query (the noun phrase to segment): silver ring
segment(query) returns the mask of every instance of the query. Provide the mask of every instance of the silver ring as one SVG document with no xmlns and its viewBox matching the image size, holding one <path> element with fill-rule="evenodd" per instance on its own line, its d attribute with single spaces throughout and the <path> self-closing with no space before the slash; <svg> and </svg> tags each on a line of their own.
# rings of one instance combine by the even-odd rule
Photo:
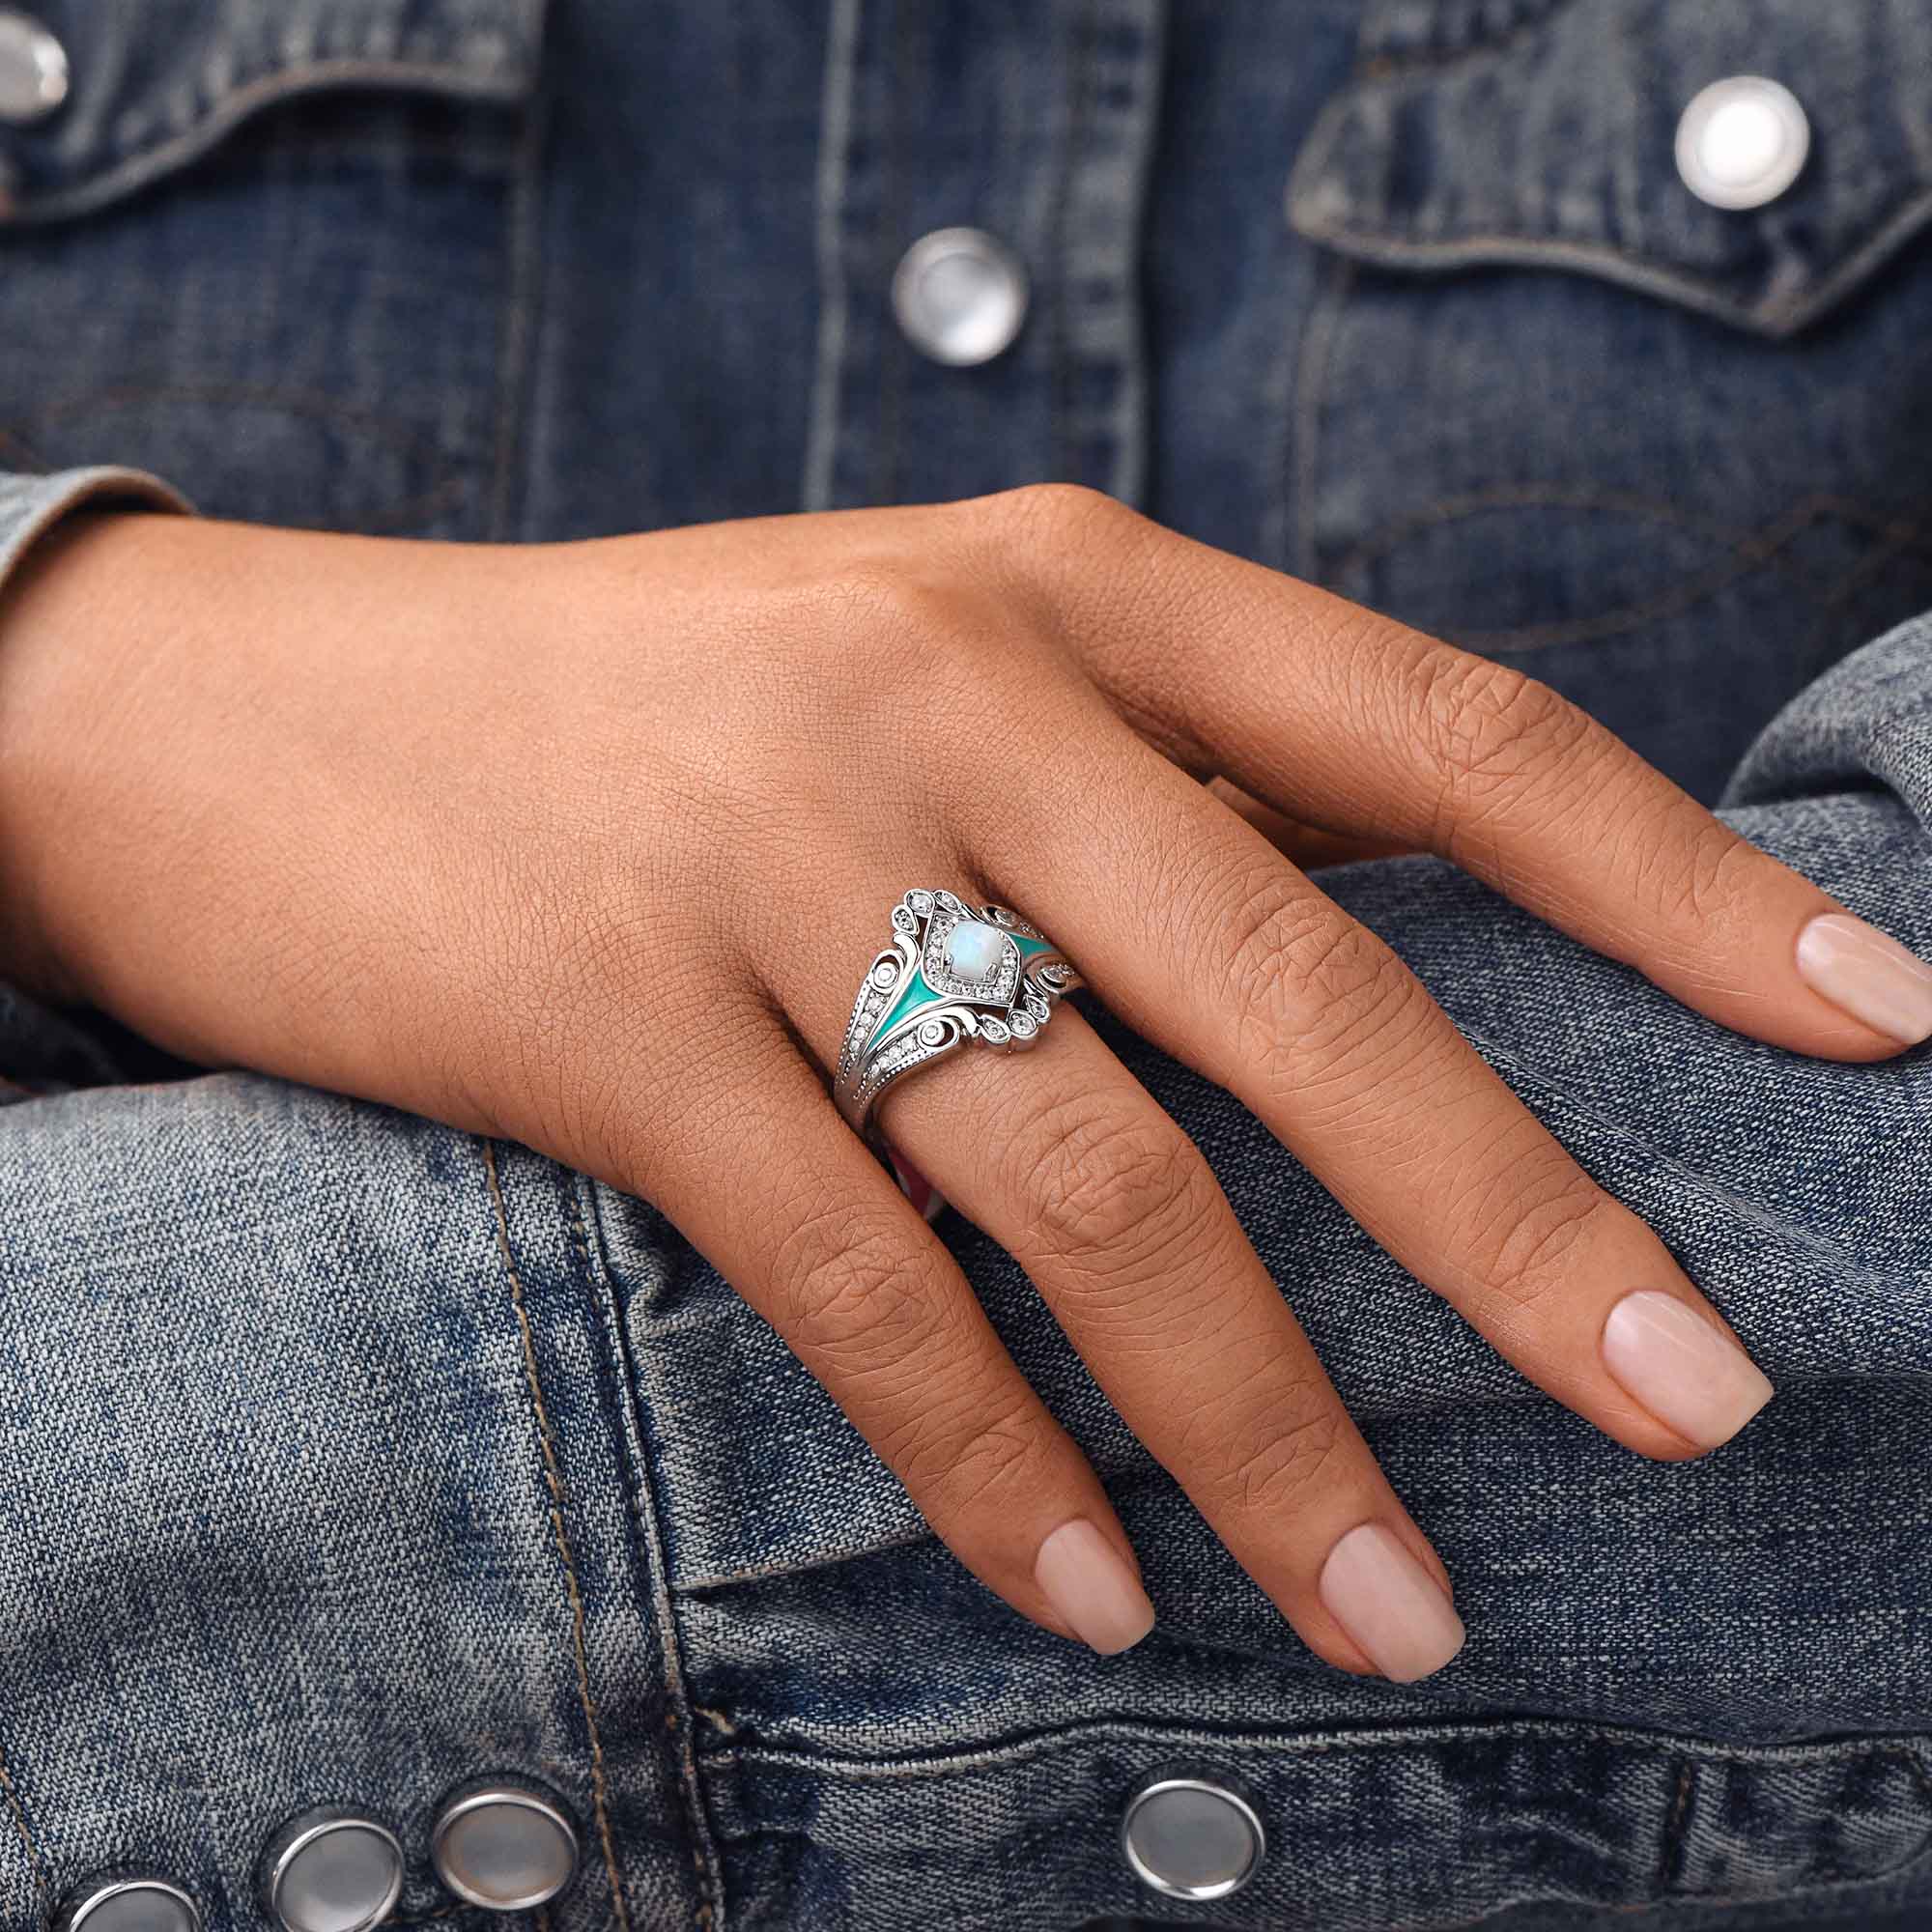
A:
<svg viewBox="0 0 1932 1932">
<path fill-rule="evenodd" d="M 893 940 L 868 968 L 854 1004 L 834 1082 L 834 1097 L 849 1124 L 864 1133 L 879 1094 L 897 1078 L 975 1039 L 1003 1051 L 1023 1050 L 1036 1042 L 1062 994 L 1080 981 L 1072 966 L 1051 940 L 1009 909 L 995 905 L 974 908 L 944 890 L 912 889 L 892 911 Z"/>
</svg>

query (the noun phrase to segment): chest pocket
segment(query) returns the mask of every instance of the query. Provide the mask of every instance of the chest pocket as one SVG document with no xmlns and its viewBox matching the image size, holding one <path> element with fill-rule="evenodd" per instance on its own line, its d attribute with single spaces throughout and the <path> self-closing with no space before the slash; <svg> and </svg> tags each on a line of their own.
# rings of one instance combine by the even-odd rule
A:
<svg viewBox="0 0 1932 1932">
<path fill-rule="evenodd" d="M 1932 13 L 1918 0 L 1764 0 L 1713 6 L 1701 0 L 1378 0 L 1366 11 L 1362 68 L 1310 131 L 1287 190 L 1291 225 L 1333 255 L 1330 304 L 1313 336 L 1298 567 L 1348 594 L 1556 682 L 1702 793 L 1713 793 L 1759 723 L 1839 654 L 1932 602 Z M 1723 123 L 1697 120 L 1699 99 L 1729 107 Z"/>
<path fill-rule="evenodd" d="M 99 462 L 130 463 L 167 477 L 209 514 L 299 526 L 457 537 L 489 535 L 514 396 L 522 276 L 530 255 L 526 174 L 532 143 L 543 0 L 358 0 L 355 6 L 231 0 L 35 0 L 35 17 L 14 14 L 0 51 L 16 85 L 0 88 L 0 469 L 31 470 Z"/>
</svg>

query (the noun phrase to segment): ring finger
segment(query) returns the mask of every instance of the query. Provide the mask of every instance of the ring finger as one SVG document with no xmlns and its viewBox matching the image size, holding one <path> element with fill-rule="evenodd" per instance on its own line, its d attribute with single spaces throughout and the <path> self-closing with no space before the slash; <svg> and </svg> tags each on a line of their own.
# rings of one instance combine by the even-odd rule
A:
<svg viewBox="0 0 1932 1932">
<path fill-rule="evenodd" d="M 1217 1535 L 1315 1651 L 1339 1667 L 1410 1681 L 1446 1663 L 1463 1638 L 1442 1564 L 1391 1489 L 1198 1150 L 1071 1008 L 1062 1006 L 1031 1053 L 1010 1059 L 974 1047 L 886 1091 L 878 1122 L 896 1147 L 1021 1264 L 1116 1410 L 1188 1493 Z M 799 986 L 798 1019 L 815 1041 L 837 1037 L 823 988 Z"/>
</svg>

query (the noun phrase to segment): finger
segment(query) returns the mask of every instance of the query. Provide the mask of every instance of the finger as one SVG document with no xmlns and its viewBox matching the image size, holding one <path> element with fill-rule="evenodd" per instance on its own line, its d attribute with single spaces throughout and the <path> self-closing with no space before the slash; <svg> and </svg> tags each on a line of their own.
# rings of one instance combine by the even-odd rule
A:
<svg viewBox="0 0 1932 1932">
<path fill-rule="evenodd" d="M 1208 791 L 1261 832 L 1283 855 L 1304 870 L 1401 854 L 1407 848 L 1393 840 L 1350 838 L 1291 818 L 1248 794 L 1222 776 L 1209 781 Z"/>
<path fill-rule="evenodd" d="M 654 1178 L 655 1201 L 778 1332 L 903 1484 L 929 1525 L 974 1575 L 1027 1618 L 1105 1654 L 1126 1649 L 1154 1622 L 1132 1548 L 1090 1463 L 1017 1369 L 945 1246 L 833 1108 L 820 1079 L 793 1050 L 781 1044 L 760 1064 L 757 1079 L 729 1095 L 729 1115 L 684 1138 L 698 1157 Z M 750 1172 L 724 1172 L 715 1151 L 725 1138 L 734 1150 L 754 1150 Z"/>
<path fill-rule="evenodd" d="M 1005 862 L 1021 909 L 1036 908 L 1091 983 L 1133 1026 L 1239 1097 L 1402 1264 L 1451 1302 L 1530 1379 L 1626 1444 L 1652 1457 L 1687 1458 L 1727 1440 L 1770 1396 L 1770 1386 L 1652 1232 L 1586 1176 L 1460 1035 L 1403 962 L 1245 825 L 1156 753 L 1121 733 L 1122 770 L 1106 786 L 1081 850 L 1036 839 Z"/>
<path fill-rule="evenodd" d="M 1340 1667 L 1411 1681 L 1445 1664 L 1463 1640 L 1444 1567 L 1387 1482 L 1197 1148 L 1070 1008 L 1062 1008 L 1031 1052 L 1008 1057 L 972 1049 L 886 1092 L 880 1119 L 896 1143 L 935 1173 L 954 1202 L 1020 1262 L 1116 1410 L 1189 1495 L 1221 1541 L 1317 1653 Z"/>
<path fill-rule="evenodd" d="M 1438 853 L 1594 949 L 1634 967 L 1675 997 L 1722 1024 L 1794 1050 L 1851 1061 L 1883 1058 L 1932 1036 L 1932 969 L 1805 879 L 1752 846 L 1579 709 L 1517 670 L 1452 648 L 1312 586 L 1179 537 L 1103 500 L 1068 492 L 1044 494 L 1087 537 L 1006 548 L 1005 554 L 1079 559 L 1076 568 L 1053 562 L 1052 602 L 1112 700 L 1180 762 L 1219 771 L 1290 816 L 1351 837 L 1391 839 Z"/>
</svg>

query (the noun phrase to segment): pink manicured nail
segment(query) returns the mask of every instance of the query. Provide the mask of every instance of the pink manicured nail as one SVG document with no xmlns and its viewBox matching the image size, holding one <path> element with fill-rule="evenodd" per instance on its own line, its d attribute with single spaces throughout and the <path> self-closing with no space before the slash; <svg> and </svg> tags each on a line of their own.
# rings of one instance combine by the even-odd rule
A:
<svg viewBox="0 0 1932 1932">
<path fill-rule="evenodd" d="M 1676 1297 L 1659 1291 L 1638 1291 L 1624 1297 L 1610 1312 L 1603 1335 L 1603 1355 L 1609 1372 L 1631 1396 L 1679 1434 L 1708 1450 L 1729 1440 L 1773 1396 L 1773 1384 L 1741 1349 L 1712 1323 Z"/>
<path fill-rule="evenodd" d="M 1321 1574 L 1319 1590 L 1322 1603 L 1385 1678 L 1402 1683 L 1413 1682 L 1444 1666 L 1464 1643 L 1464 1626 L 1434 1577 L 1392 1532 L 1378 1523 L 1364 1523 L 1347 1533 L 1333 1548 Z"/>
<path fill-rule="evenodd" d="M 1036 1558 L 1035 1579 L 1061 1618 L 1094 1650 L 1106 1656 L 1126 1650 L 1147 1634 L 1154 1623 L 1154 1609 L 1132 1570 L 1113 1545 L 1093 1523 L 1078 1518 L 1061 1525 L 1044 1540 Z"/>
<path fill-rule="evenodd" d="M 1817 993 L 1865 1025 L 1908 1046 L 1932 1037 L 1932 968 L 1880 930 L 1854 916 L 1833 914 L 1814 918 L 1800 933 L 1796 954 L 1799 976 Z"/>
</svg>

